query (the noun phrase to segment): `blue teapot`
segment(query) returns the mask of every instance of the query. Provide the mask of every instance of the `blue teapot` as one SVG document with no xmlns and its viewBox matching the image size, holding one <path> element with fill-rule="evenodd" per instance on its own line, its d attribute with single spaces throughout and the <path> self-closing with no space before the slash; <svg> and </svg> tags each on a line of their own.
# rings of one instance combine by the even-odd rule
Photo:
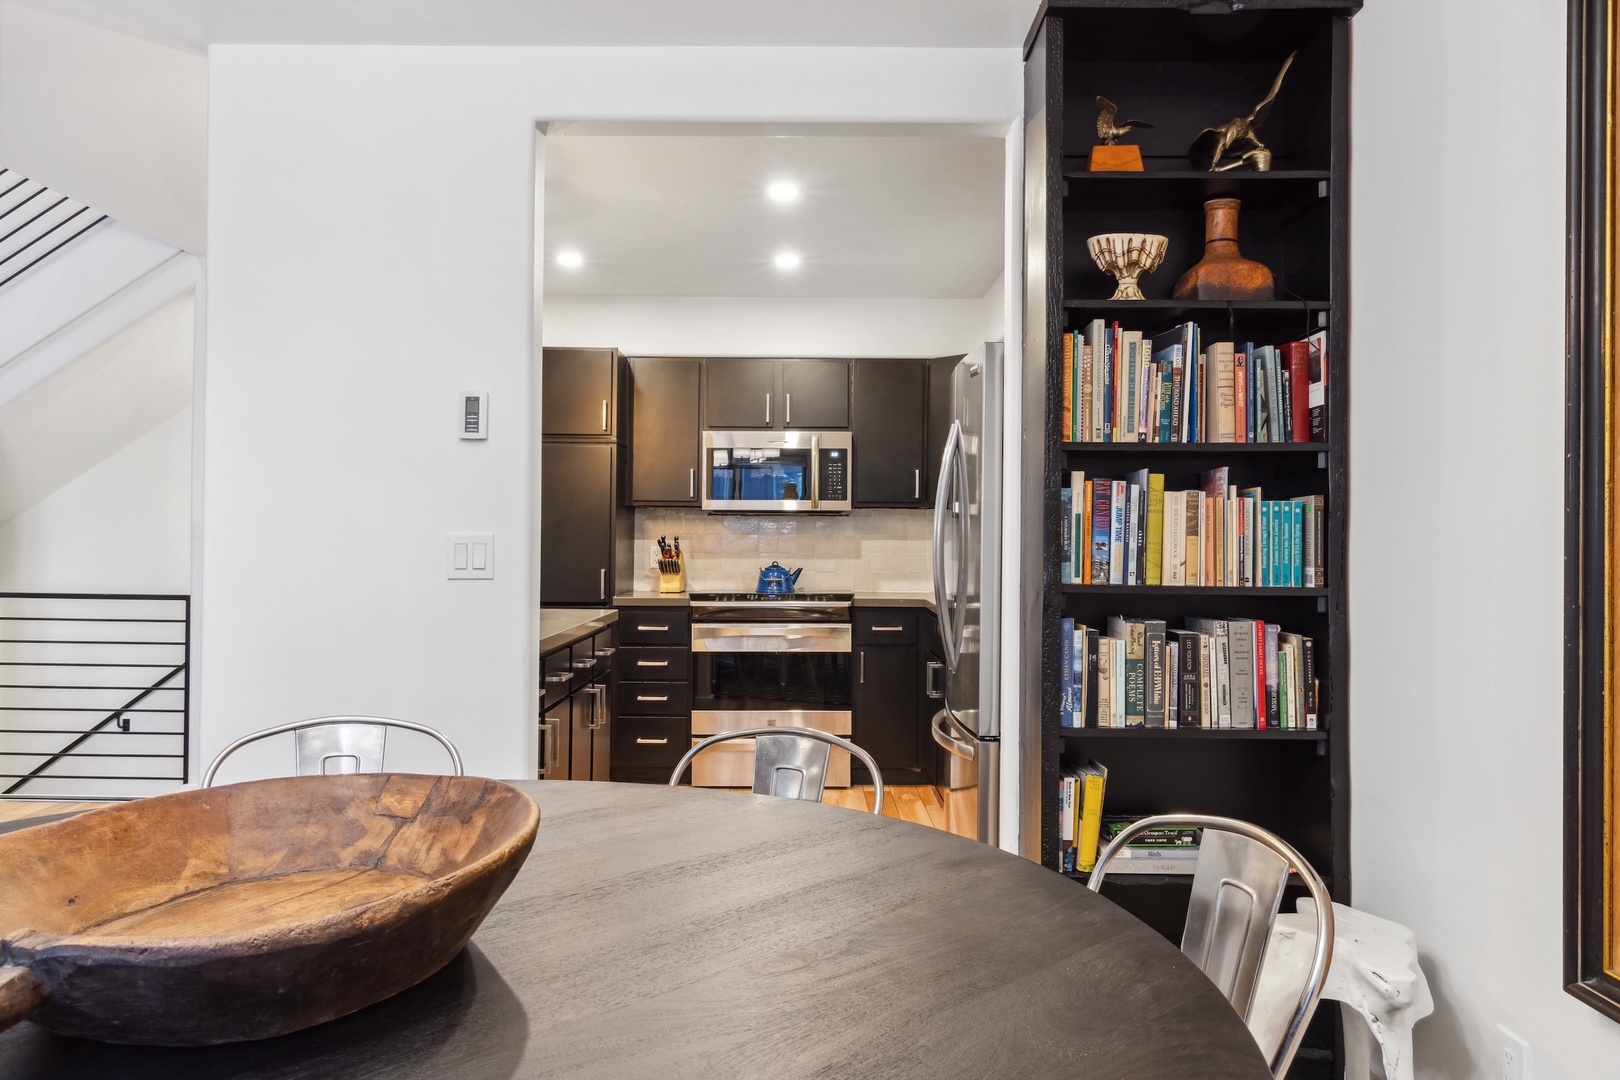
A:
<svg viewBox="0 0 1620 1080">
<path fill-rule="evenodd" d="M 760 570 L 757 592 L 763 594 L 782 594 L 792 593 L 803 567 L 790 571 L 783 567 L 777 562 L 773 561 L 771 565 Z"/>
</svg>

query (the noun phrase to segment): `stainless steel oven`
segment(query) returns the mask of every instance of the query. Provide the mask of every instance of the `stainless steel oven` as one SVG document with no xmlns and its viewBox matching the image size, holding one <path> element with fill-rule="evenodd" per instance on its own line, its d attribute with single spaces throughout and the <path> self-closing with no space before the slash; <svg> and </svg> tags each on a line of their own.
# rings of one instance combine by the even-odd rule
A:
<svg viewBox="0 0 1620 1080">
<path fill-rule="evenodd" d="M 849 431 L 760 431 L 708 431 L 703 434 L 704 509 L 714 511 L 765 512 L 846 512 L 851 510 L 852 436 Z"/>
<path fill-rule="evenodd" d="M 807 727 L 848 738 L 852 732 L 851 693 L 851 594 L 693 594 L 692 601 L 693 742 L 711 734 L 754 727 Z M 751 739 L 712 747 L 693 761 L 694 786 L 751 787 L 754 752 Z M 829 761 L 828 786 L 841 787 L 849 785 L 849 755 L 835 748 Z"/>
</svg>

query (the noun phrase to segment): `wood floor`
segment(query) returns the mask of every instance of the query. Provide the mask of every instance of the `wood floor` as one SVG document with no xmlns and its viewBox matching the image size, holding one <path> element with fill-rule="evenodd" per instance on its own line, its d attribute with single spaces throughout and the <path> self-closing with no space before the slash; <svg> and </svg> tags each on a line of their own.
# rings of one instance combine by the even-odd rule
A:
<svg viewBox="0 0 1620 1080">
<path fill-rule="evenodd" d="M 0 799 L 0 822 L 4 822 L 71 812 L 91 810 L 112 804 L 104 801 L 88 802 L 52 801 L 10 799 Z"/>
</svg>

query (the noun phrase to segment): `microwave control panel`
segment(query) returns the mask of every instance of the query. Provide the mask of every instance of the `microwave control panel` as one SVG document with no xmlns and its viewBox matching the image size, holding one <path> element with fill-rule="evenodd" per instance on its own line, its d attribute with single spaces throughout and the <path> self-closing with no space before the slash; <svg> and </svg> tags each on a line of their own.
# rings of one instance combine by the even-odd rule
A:
<svg viewBox="0 0 1620 1080">
<path fill-rule="evenodd" d="M 848 464 L 849 452 L 841 448 L 824 448 L 819 450 L 820 499 L 835 502 L 848 500 Z"/>
</svg>

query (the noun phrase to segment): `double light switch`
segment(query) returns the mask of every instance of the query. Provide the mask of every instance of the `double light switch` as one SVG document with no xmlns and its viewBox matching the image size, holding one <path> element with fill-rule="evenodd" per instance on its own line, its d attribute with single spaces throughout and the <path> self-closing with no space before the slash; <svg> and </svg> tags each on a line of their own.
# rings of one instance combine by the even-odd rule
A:
<svg viewBox="0 0 1620 1080">
<path fill-rule="evenodd" d="M 449 537 L 449 561 L 448 578 L 455 579 L 493 578 L 493 534 L 451 533 Z"/>
</svg>

